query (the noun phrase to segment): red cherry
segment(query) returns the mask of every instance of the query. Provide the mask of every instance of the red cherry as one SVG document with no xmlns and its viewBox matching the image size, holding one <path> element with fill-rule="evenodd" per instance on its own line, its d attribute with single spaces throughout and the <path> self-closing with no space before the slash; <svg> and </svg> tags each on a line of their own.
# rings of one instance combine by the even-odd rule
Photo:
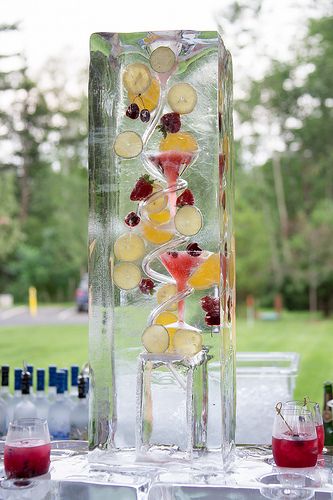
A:
<svg viewBox="0 0 333 500">
<path fill-rule="evenodd" d="M 137 119 L 139 116 L 140 112 L 139 107 L 136 103 L 133 103 L 129 105 L 126 111 L 126 116 L 132 119 Z"/>
<path fill-rule="evenodd" d="M 195 243 L 190 243 L 186 248 L 187 253 L 192 256 L 195 257 L 199 256 L 202 252 L 202 250 L 197 243 L 193 242 Z"/>
<path fill-rule="evenodd" d="M 134 227 L 138 225 L 139 224 L 141 219 L 140 218 L 136 213 L 132 211 L 133 212 L 128 213 L 124 220 L 125 224 L 130 227 Z"/>
<path fill-rule="evenodd" d="M 152 294 L 154 290 L 154 283 L 151 279 L 147 278 L 143 278 L 140 283 L 139 286 L 140 291 L 144 294 Z"/>
<path fill-rule="evenodd" d="M 183 193 L 178 197 L 176 201 L 176 205 L 177 207 L 181 207 L 185 205 L 194 205 L 195 201 L 194 196 L 191 190 L 189 189 L 185 189 Z"/>
<path fill-rule="evenodd" d="M 140 113 L 140 120 L 143 122 L 149 122 L 150 118 L 150 113 L 148 109 L 142 109 Z"/>
<path fill-rule="evenodd" d="M 143 200 L 149 196 L 153 191 L 153 182 L 154 181 L 150 180 L 149 175 L 145 175 L 141 177 L 140 177 L 136 183 L 130 195 L 130 199 L 133 201 L 139 201 Z"/>
</svg>

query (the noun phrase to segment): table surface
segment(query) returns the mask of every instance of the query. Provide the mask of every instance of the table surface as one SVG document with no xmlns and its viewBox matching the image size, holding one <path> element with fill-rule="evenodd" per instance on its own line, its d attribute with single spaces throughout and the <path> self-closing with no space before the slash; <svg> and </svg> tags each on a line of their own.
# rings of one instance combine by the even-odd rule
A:
<svg viewBox="0 0 333 500">
<path fill-rule="evenodd" d="M 136 463 L 130 459 L 135 455 L 128 454 L 121 462 L 107 465 L 88 462 L 87 442 L 72 441 L 68 442 L 52 442 L 50 471 L 47 475 L 29 480 L 21 481 L 8 480 L 4 479 L 3 460 L 4 442 L 0 442 L 0 474 L 2 478 L 0 485 L 0 499 L 68 500 L 101 500 L 105 498 L 121 500 L 177 500 L 196 499 L 200 500 L 227 499 L 240 500 L 270 498 L 296 498 L 333 499 L 333 450 L 327 450 L 319 458 L 316 467 L 304 469 L 283 469 L 275 466 L 269 446 L 237 446 L 235 460 L 230 469 L 226 472 L 217 467 L 216 457 L 209 454 L 201 461 L 197 461 L 192 465 L 184 463 L 161 465 L 145 463 Z"/>
</svg>

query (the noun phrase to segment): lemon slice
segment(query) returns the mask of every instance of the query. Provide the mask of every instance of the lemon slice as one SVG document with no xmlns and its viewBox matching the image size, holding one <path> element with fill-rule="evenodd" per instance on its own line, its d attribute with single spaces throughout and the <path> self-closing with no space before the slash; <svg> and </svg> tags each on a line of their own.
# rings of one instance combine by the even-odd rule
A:
<svg viewBox="0 0 333 500">
<path fill-rule="evenodd" d="M 165 209 L 160 212 L 155 213 L 151 213 L 149 214 L 149 218 L 153 223 L 158 225 L 165 224 L 169 222 L 171 218 L 171 215 L 169 209 Z"/>
<path fill-rule="evenodd" d="M 114 252 L 117 259 L 125 261 L 135 261 L 143 257 L 145 253 L 145 245 L 143 239 L 138 235 L 134 233 L 128 233 L 120 236 L 116 241 L 114 245 Z"/>
<path fill-rule="evenodd" d="M 202 335 L 196 331 L 183 329 L 178 329 L 175 333 L 173 338 L 173 342 L 174 350 L 178 353 L 185 356 L 193 356 L 199 352 L 202 348 Z"/>
<path fill-rule="evenodd" d="M 159 73 L 165 73 L 171 70 L 175 63 L 176 57 L 173 51 L 168 47 L 164 47 L 162 46 L 157 48 L 151 53 L 150 58 L 150 63 L 153 70 Z"/>
<path fill-rule="evenodd" d="M 169 335 L 166 329 L 163 325 L 158 324 L 154 324 L 146 328 L 142 336 L 142 342 L 147 351 L 151 353 L 156 353 L 156 354 L 165 352 L 168 348 L 169 344 Z"/>
<path fill-rule="evenodd" d="M 177 315 L 169 311 L 163 311 L 155 318 L 154 323 L 157 324 L 164 325 L 164 326 L 177 322 L 178 318 Z"/>
<path fill-rule="evenodd" d="M 172 110 L 180 114 L 187 114 L 192 112 L 197 102 L 197 95 L 196 91 L 190 84 L 186 83 L 179 83 L 172 86 L 168 93 L 167 100 L 168 98 L 168 103 Z"/>
<path fill-rule="evenodd" d="M 161 229 L 156 227 L 149 221 L 145 221 L 142 225 L 142 233 L 144 238 L 149 242 L 155 245 L 160 245 L 172 240 L 174 234 L 170 231 L 165 229 Z"/>
<path fill-rule="evenodd" d="M 177 294 L 177 289 L 176 285 L 172 284 L 166 284 L 159 288 L 157 292 L 156 297 L 158 304 L 161 304 L 168 300 L 172 297 Z M 176 301 L 175 303 L 169 305 L 168 309 L 171 310 L 176 310 L 178 306 Z"/>
<path fill-rule="evenodd" d="M 145 206 L 146 209 L 149 214 L 156 213 L 160 212 L 161 211 L 166 207 L 168 202 L 168 198 L 167 196 L 162 194 L 163 187 L 159 184 L 154 182 L 153 187 L 153 193 L 158 193 L 156 192 L 161 191 L 160 196 L 156 198 L 152 201 L 148 202 Z"/>
<path fill-rule="evenodd" d="M 134 63 L 128 65 L 125 70 L 123 76 L 123 82 L 125 87 L 128 92 L 132 92 L 136 95 L 145 92 L 151 84 L 151 75 L 148 67 L 141 63 Z"/>
<path fill-rule="evenodd" d="M 119 133 L 115 140 L 114 145 L 114 150 L 117 155 L 123 158 L 128 159 L 133 158 L 139 155 L 143 148 L 142 140 L 140 136 L 136 133 L 131 131 L 124 131 L 126 132 Z"/>
<path fill-rule="evenodd" d="M 115 266 L 113 272 L 113 280 L 116 285 L 121 289 L 125 290 L 129 290 L 134 288 L 138 286 L 141 280 L 141 272 L 138 266 L 130 262 L 121 262 Z"/>
<path fill-rule="evenodd" d="M 192 236 L 198 233 L 202 227 L 202 216 L 200 211 L 194 206 L 186 205 L 178 209 L 174 219 L 176 230 L 181 234 L 187 236 Z"/>
</svg>

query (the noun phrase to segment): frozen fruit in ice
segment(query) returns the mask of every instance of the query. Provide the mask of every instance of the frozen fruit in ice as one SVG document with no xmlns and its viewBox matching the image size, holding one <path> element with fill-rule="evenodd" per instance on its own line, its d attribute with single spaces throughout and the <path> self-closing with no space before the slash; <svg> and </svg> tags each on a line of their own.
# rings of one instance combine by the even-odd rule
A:
<svg viewBox="0 0 333 500">
<path fill-rule="evenodd" d="M 178 258 L 178 252 L 176 251 L 169 251 L 166 253 L 174 259 Z"/>
<path fill-rule="evenodd" d="M 220 313 L 219 310 L 216 314 L 216 312 L 210 312 L 205 315 L 205 321 L 208 326 L 220 326 Z"/>
<path fill-rule="evenodd" d="M 161 324 L 165 326 L 171 324 L 175 323 L 178 319 L 177 315 L 169 311 L 163 311 L 157 316 L 156 317 L 154 321 L 155 324 Z"/>
<path fill-rule="evenodd" d="M 141 177 L 140 177 L 136 183 L 130 195 L 130 199 L 133 201 L 139 201 L 143 200 L 149 196 L 153 191 L 153 182 L 149 177 L 149 175 L 145 175 Z"/>
<path fill-rule="evenodd" d="M 220 255 L 217 253 L 209 256 L 208 259 L 201 263 L 191 276 L 188 281 L 189 286 L 199 290 L 202 289 L 206 289 L 218 284 L 220 280 Z"/>
<path fill-rule="evenodd" d="M 200 210 L 193 206 L 189 205 L 186 205 L 178 209 L 174 219 L 176 230 L 181 234 L 187 236 L 192 236 L 198 233 L 202 227 L 202 216 Z"/>
<path fill-rule="evenodd" d="M 148 67 L 141 63 L 134 63 L 128 65 L 125 69 L 123 76 L 123 82 L 125 87 L 127 91 L 134 93 L 136 95 L 145 92 L 151 84 L 151 75 Z"/>
<path fill-rule="evenodd" d="M 173 337 L 173 342 L 174 350 L 178 353 L 185 356 L 192 356 L 198 353 L 202 348 L 202 337 L 200 333 L 194 330 L 182 329 L 178 329 L 175 333 Z"/>
<path fill-rule="evenodd" d="M 169 335 L 166 329 L 163 325 L 158 324 L 154 324 L 146 328 L 142 336 L 142 342 L 144 346 L 148 352 L 156 354 L 165 352 L 168 348 L 169 344 Z"/>
<path fill-rule="evenodd" d="M 160 93 L 160 85 L 157 79 L 153 78 L 150 85 L 146 91 L 142 93 L 136 94 L 128 91 L 128 98 L 130 102 L 135 102 L 139 106 L 140 110 L 146 109 L 151 112 L 157 107 L 159 101 Z"/>
<path fill-rule="evenodd" d="M 187 188 L 188 189 L 185 189 L 183 193 L 179 196 L 178 197 L 176 201 L 176 205 L 177 207 L 181 207 L 185 205 L 194 205 L 195 201 L 195 200 L 194 196 L 191 190 Z"/>
<path fill-rule="evenodd" d="M 159 147 L 160 151 L 174 151 L 193 152 L 198 150 L 198 145 L 193 135 L 188 132 L 179 132 L 175 133 L 168 133 L 166 137 L 161 140 Z"/>
<path fill-rule="evenodd" d="M 177 288 L 175 284 L 166 284 L 159 288 L 156 295 L 156 296 L 158 304 L 161 304 L 165 302 L 176 295 L 177 293 Z M 175 301 L 168 306 L 168 310 L 176 310 L 177 308 L 177 301 Z"/>
<path fill-rule="evenodd" d="M 144 294 L 150 295 L 153 294 L 154 290 L 154 282 L 149 278 L 145 278 L 141 279 L 139 286 L 140 291 Z"/>
<path fill-rule="evenodd" d="M 220 324 L 220 301 L 218 297 L 206 296 L 201 299 L 201 305 L 203 310 L 207 313 L 205 316 L 205 321 L 208 326 L 219 326 Z"/>
<path fill-rule="evenodd" d="M 128 159 L 133 158 L 137 156 L 141 153 L 143 146 L 141 137 L 136 133 L 132 131 L 124 131 L 126 132 L 119 133 L 115 140 L 114 145 L 114 150 L 117 155 L 123 158 Z"/>
<path fill-rule="evenodd" d="M 145 221 L 142 226 L 142 233 L 145 239 L 149 242 L 155 245 L 160 245 L 169 241 L 173 238 L 173 233 L 168 229 L 164 229 L 159 227 L 155 227 L 151 222 Z"/>
<path fill-rule="evenodd" d="M 160 212 L 162 210 L 166 207 L 168 202 L 168 197 L 162 193 L 163 189 L 163 188 L 159 183 L 155 182 L 153 184 L 153 194 L 160 192 L 155 198 L 155 195 L 151 201 L 147 200 L 147 204 L 145 206 L 146 209 L 149 214 L 156 213 Z"/>
<path fill-rule="evenodd" d="M 202 250 L 197 243 L 194 242 L 187 245 L 186 250 L 188 254 L 194 257 L 195 257 L 199 256 L 202 252 Z"/>
<path fill-rule="evenodd" d="M 125 224 L 130 227 L 134 227 L 138 225 L 139 224 L 141 219 L 140 218 L 137 213 L 136 213 L 132 211 L 128 213 L 124 220 Z"/>
<path fill-rule="evenodd" d="M 158 128 L 163 134 L 164 138 L 166 137 L 167 133 L 176 133 L 180 130 L 181 126 L 181 122 L 179 113 L 178 113 L 172 112 L 174 113 L 167 113 L 162 116 L 160 120 L 160 124 Z"/>
<path fill-rule="evenodd" d="M 116 285 L 121 289 L 125 290 L 129 290 L 135 288 L 139 285 L 141 278 L 141 272 L 138 266 L 130 262 L 120 262 L 114 267 L 113 272 L 113 280 Z"/>
<path fill-rule="evenodd" d="M 219 297 L 205 296 L 201 299 L 201 305 L 202 309 L 206 312 L 210 312 L 214 313 L 219 311 L 220 306 Z"/>
<path fill-rule="evenodd" d="M 126 116 L 132 119 L 136 119 L 138 118 L 140 113 L 139 106 L 135 103 L 131 103 L 128 107 L 126 111 Z"/>
<path fill-rule="evenodd" d="M 177 83 L 171 87 L 168 93 L 167 100 L 168 98 L 168 103 L 172 110 L 178 113 L 183 114 L 188 114 L 193 110 L 196 105 L 197 101 L 197 95 L 196 91 L 190 84 L 186 83 Z"/>
<path fill-rule="evenodd" d="M 143 239 L 137 234 L 131 232 L 126 234 L 121 235 L 116 241 L 114 245 L 114 252 L 117 259 L 125 261 L 135 261 L 143 257 L 145 253 L 145 245 Z"/>
<path fill-rule="evenodd" d="M 159 212 L 155 213 L 151 213 L 149 214 L 149 218 L 153 223 L 158 225 L 165 224 L 169 222 L 171 217 L 170 210 L 168 209 L 164 209 Z"/>
<path fill-rule="evenodd" d="M 153 51 L 150 56 L 150 63 L 153 70 L 159 73 L 165 73 L 170 71 L 174 65 L 176 60 L 176 57 L 173 51 L 168 47 L 164 46 L 160 46 Z"/>
<path fill-rule="evenodd" d="M 150 118 L 150 113 L 148 109 L 143 109 L 142 111 L 141 109 L 140 116 L 140 120 L 145 123 L 148 122 L 149 122 Z"/>
</svg>

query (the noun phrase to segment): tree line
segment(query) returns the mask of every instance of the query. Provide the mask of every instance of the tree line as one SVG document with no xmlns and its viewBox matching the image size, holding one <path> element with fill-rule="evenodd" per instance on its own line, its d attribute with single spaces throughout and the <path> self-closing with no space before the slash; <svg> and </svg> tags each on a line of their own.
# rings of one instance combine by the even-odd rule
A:
<svg viewBox="0 0 333 500">
<path fill-rule="evenodd" d="M 237 248 L 237 291 L 239 301 L 244 301 L 248 294 L 255 295 L 263 306 L 271 306 L 275 295 L 281 292 L 286 308 L 321 310 L 328 316 L 333 306 L 333 142 L 331 138 L 333 127 L 333 17 L 323 17 L 309 22 L 308 32 L 301 49 L 295 49 L 294 59 L 288 63 L 272 60 L 263 78 L 253 81 L 247 88 L 246 96 L 234 102 L 238 121 L 247 125 L 247 133 L 236 143 L 236 226 Z M 6 97 L 6 105 L 0 100 L 0 136 L 2 144 L 0 162 L 0 293 L 11 292 L 17 301 L 26 301 L 28 286 L 36 285 L 41 301 L 59 301 L 72 300 L 80 275 L 86 271 L 87 211 L 87 103 L 85 95 L 69 95 L 59 62 L 51 61 L 44 70 L 49 86 L 31 79 L 23 54 L 4 54 L 0 55 L 0 89 Z M 1 37 L 18 27 L 3 25 L 0 29 Z M 1 70 L 10 58 L 12 65 L 11 70 Z M 273 140 L 278 142 L 278 148 L 266 147 Z M 262 149 L 266 151 L 266 161 L 260 161 Z"/>
</svg>

